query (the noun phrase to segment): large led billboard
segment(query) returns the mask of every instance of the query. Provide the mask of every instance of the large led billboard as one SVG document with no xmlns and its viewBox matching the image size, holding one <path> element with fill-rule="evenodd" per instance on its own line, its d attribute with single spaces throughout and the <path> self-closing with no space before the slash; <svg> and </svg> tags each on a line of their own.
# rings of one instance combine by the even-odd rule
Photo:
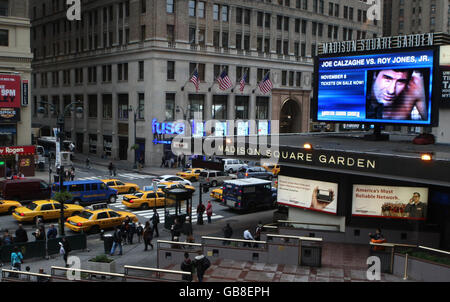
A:
<svg viewBox="0 0 450 302">
<path fill-rule="evenodd" d="M 320 56 L 316 59 L 315 100 L 314 105 L 316 121 L 325 122 L 365 123 L 381 124 L 430 125 L 435 125 L 433 97 L 437 90 L 435 85 L 438 59 L 435 49 L 426 48 L 420 50 L 346 55 L 326 55 Z"/>
</svg>

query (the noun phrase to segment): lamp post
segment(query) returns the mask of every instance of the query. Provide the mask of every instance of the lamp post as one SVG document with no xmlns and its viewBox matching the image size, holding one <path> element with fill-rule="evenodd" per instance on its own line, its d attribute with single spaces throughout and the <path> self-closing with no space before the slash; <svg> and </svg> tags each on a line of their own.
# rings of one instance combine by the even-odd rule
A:
<svg viewBox="0 0 450 302">
<path fill-rule="evenodd" d="M 129 109 L 128 110 L 129 112 L 133 112 L 134 116 L 134 148 L 135 152 L 134 157 L 134 162 L 133 169 L 137 169 L 137 153 L 135 145 L 136 147 L 137 136 L 136 132 L 137 116 L 137 111 L 141 109 L 143 106 L 144 105 L 140 104 L 137 109 L 138 110 L 134 110 L 132 105 L 129 105 Z"/>
<path fill-rule="evenodd" d="M 56 155 L 57 153 L 55 164 L 60 166 L 59 169 L 59 192 L 63 192 L 63 185 L 64 167 L 61 162 L 60 151 L 61 153 L 61 145 L 64 140 L 64 131 L 65 115 L 69 110 L 74 111 L 74 105 L 82 103 L 79 101 L 75 101 L 65 106 L 63 112 L 58 112 L 57 117 L 57 125 L 59 129 L 57 137 L 57 142 L 59 142 L 58 146 L 58 150 L 56 150 Z M 60 201 L 61 206 L 60 211 L 60 234 L 65 237 L 64 224 L 64 201 Z M 83 108 L 77 106 L 76 110 L 76 114 L 83 114 Z M 41 104 L 47 104 L 51 106 L 53 111 L 56 107 L 52 104 L 41 100 Z M 38 113 L 45 113 L 45 108 L 41 107 L 38 109 Z"/>
</svg>

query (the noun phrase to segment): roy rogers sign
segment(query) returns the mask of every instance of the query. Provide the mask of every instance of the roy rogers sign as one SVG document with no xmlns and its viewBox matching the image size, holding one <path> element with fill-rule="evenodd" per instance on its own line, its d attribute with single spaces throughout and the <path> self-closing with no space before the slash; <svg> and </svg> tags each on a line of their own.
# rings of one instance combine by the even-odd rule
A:
<svg viewBox="0 0 450 302">
<path fill-rule="evenodd" d="M 35 146 L 15 146 L 11 147 L 0 147 L 0 156 L 5 156 L 16 155 L 34 155 L 35 153 Z"/>
</svg>

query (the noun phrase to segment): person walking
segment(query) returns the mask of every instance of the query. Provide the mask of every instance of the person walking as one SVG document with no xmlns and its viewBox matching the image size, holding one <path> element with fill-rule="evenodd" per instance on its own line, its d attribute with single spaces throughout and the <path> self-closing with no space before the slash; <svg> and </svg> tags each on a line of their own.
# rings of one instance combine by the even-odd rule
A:
<svg viewBox="0 0 450 302">
<path fill-rule="evenodd" d="M 16 270 L 21 271 L 21 265 L 23 262 L 23 256 L 18 247 L 16 246 L 15 246 L 12 253 L 11 254 L 11 266 L 13 270 Z"/>
<path fill-rule="evenodd" d="M 189 282 L 192 282 L 193 278 L 193 274 L 194 272 L 193 268 L 193 264 L 190 258 L 189 257 L 189 253 L 185 252 L 184 255 L 184 259 L 180 267 L 182 271 L 192 273 L 189 275 L 183 275 L 181 279 Z"/>
<path fill-rule="evenodd" d="M 121 231 L 119 227 L 115 227 L 115 230 L 113 236 L 113 244 L 110 253 L 111 256 L 113 256 L 115 251 L 117 247 L 118 246 L 120 250 L 119 255 L 122 255 L 122 236 Z"/>
<path fill-rule="evenodd" d="M 143 225 L 139 222 L 137 228 L 136 227 L 136 232 L 138 239 L 138 243 L 141 243 L 143 235 L 143 231 L 144 229 Z"/>
<path fill-rule="evenodd" d="M 91 165 L 89 157 L 87 157 L 86 160 L 86 167 L 87 169 L 91 169 Z"/>
<path fill-rule="evenodd" d="M 191 221 L 189 216 L 187 216 L 183 228 L 183 232 L 185 233 L 186 237 L 186 242 L 189 243 L 194 243 L 195 241 L 193 234 L 193 230 Z"/>
<path fill-rule="evenodd" d="M 201 201 L 197 207 L 197 213 L 198 217 L 197 222 L 198 225 L 203 225 L 203 214 L 205 211 L 205 207 Z"/>
<path fill-rule="evenodd" d="M 154 232 L 156 233 L 155 237 L 159 237 L 158 225 L 160 222 L 159 214 L 158 213 L 155 207 L 153 210 L 153 215 L 151 219 L 153 227 Z"/>
<path fill-rule="evenodd" d="M 178 241 L 181 234 L 181 225 L 179 219 L 180 218 L 175 218 L 174 222 L 171 227 L 171 231 L 172 237 L 171 241 Z"/>
<path fill-rule="evenodd" d="M 57 230 L 53 224 L 51 224 L 49 229 L 48 230 L 47 235 L 47 239 L 55 239 L 57 236 L 57 232 L 58 234 Z"/>
<path fill-rule="evenodd" d="M 15 242 L 19 243 L 23 243 L 28 242 L 28 238 L 27 233 L 23 228 L 23 225 L 19 223 L 18 228 L 15 232 Z"/>
<path fill-rule="evenodd" d="M 63 237 L 61 242 L 59 243 L 60 245 L 60 254 L 62 254 L 65 262 L 65 267 L 69 267 L 67 260 L 68 260 L 69 254 L 71 252 L 71 248 L 67 239 L 65 238 L 67 237 Z"/>
<path fill-rule="evenodd" d="M 4 245 L 9 245 L 13 243 L 13 239 L 11 235 L 10 235 L 8 230 L 6 229 L 3 236 L 2 241 Z"/>
<path fill-rule="evenodd" d="M 41 228 L 37 228 L 35 232 L 34 232 L 31 234 L 35 237 L 35 241 L 41 241 L 45 240 L 45 233 L 43 233 Z"/>
<path fill-rule="evenodd" d="M 195 266 L 197 274 L 198 282 L 203 282 L 203 278 L 206 271 L 210 266 L 210 262 L 204 255 L 199 252 L 199 255 L 194 258 L 193 265 Z"/>
<path fill-rule="evenodd" d="M 132 221 L 130 221 L 128 225 L 128 232 L 127 234 L 128 244 L 132 245 L 133 243 L 133 239 L 134 235 L 136 232 L 136 226 L 134 222 Z"/>
<path fill-rule="evenodd" d="M 113 175 L 114 166 L 112 162 L 110 162 L 108 166 L 108 171 L 109 169 L 110 176 L 114 176 Z"/>
<path fill-rule="evenodd" d="M 243 234 L 244 239 L 247 240 L 255 240 L 248 229 L 246 229 Z M 251 244 L 246 242 L 242 245 L 245 247 L 251 247 Z"/>
<path fill-rule="evenodd" d="M 163 154 L 161 163 L 160 168 L 164 167 L 165 163 L 165 157 Z"/>
<path fill-rule="evenodd" d="M 255 230 L 255 237 L 254 237 L 256 241 L 260 241 L 260 240 L 262 229 L 263 226 L 261 221 L 259 221 L 257 226 Z M 256 242 L 254 245 L 255 249 L 256 247 L 257 249 L 258 245 Z"/>
<path fill-rule="evenodd" d="M 75 177 L 75 170 L 73 166 L 70 171 L 70 177 L 71 181 L 74 181 Z"/>
<path fill-rule="evenodd" d="M 212 205 L 211 200 L 209 200 L 207 205 L 206 209 L 208 224 L 211 224 L 211 218 L 213 213 L 212 209 Z"/>
<path fill-rule="evenodd" d="M 149 244 L 150 246 L 153 251 L 153 245 L 151 242 L 153 238 L 153 230 L 151 226 L 149 221 L 147 221 L 143 230 L 143 238 L 145 247 L 144 251 L 147 251 L 148 249 Z"/>
<path fill-rule="evenodd" d="M 224 238 L 231 238 L 233 233 L 233 231 L 229 223 L 228 222 L 224 228 L 223 227 Z M 223 245 L 230 245 L 230 241 L 223 241 Z"/>
<path fill-rule="evenodd" d="M 129 217 L 127 217 L 125 221 L 122 223 L 121 230 L 122 241 L 123 245 L 126 245 L 127 243 L 128 236 L 128 232 L 129 224 L 128 226 L 129 221 L 127 221 Z"/>
</svg>

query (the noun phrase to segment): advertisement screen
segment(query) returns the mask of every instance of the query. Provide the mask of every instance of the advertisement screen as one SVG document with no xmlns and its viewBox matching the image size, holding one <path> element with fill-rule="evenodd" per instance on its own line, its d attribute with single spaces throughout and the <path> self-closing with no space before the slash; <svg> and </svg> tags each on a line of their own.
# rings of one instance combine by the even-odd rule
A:
<svg viewBox="0 0 450 302">
<path fill-rule="evenodd" d="M 450 45 L 440 46 L 440 73 L 442 81 L 441 84 L 441 107 L 450 107 Z"/>
<path fill-rule="evenodd" d="M 434 59 L 434 50 L 420 50 L 389 53 L 347 56 L 319 56 L 316 63 L 317 73 L 316 103 L 317 121 L 356 123 L 369 123 L 427 125 L 432 125 L 432 106 Z"/>
<path fill-rule="evenodd" d="M 336 214 L 337 210 L 337 203 L 338 185 L 334 183 L 305 179 L 283 176 L 279 175 L 278 177 L 277 202 L 283 205 L 307 209 L 315 211 L 333 214 Z"/>
<path fill-rule="evenodd" d="M 353 186 L 353 192 L 352 215 L 357 216 L 406 219 L 422 220 L 426 219 L 428 200 L 428 188 L 414 187 L 398 187 L 371 185 L 361 185 L 357 184 Z"/>
<path fill-rule="evenodd" d="M 270 130 L 269 129 L 269 121 L 259 121 L 258 124 L 258 135 L 268 135 Z"/>
<path fill-rule="evenodd" d="M 195 137 L 203 137 L 204 135 L 204 123 L 202 122 L 197 122 L 193 121 L 192 124 L 192 136 Z"/>
<path fill-rule="evenodd" d="M 227 130 L 226 132 L 227 127 L 227 123 L 225 122 L 216 122 L 215 127 L 215 136 L 226 136 L 227 134 Z"/>
<path fill-rule="evenodd" d="M 20 108 L 21 104 L 21 95 L 20 91 L 21 85 L 21 81 L 20 76 L 16 75 L 12 75 L 0 74 L 0 108 Z"/>
<path fill-rule="evenodd" d="M 240 136 L 247 136 L 249 133 L 249 123 L 247 122 L 241 122 L 237 123 L 237 135 Z"/>
</svg>

